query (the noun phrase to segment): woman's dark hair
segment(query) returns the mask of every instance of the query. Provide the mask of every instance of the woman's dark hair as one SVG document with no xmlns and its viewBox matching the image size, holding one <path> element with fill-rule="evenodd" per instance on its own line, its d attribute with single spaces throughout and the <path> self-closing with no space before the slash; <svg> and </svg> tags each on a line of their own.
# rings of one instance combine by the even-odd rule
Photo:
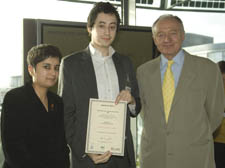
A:
<svg viewBox="0 0 225 168">
<path fill-rule="evenodd" d="M 117 10 L 111 3 L 107 2 L 100 2 L 96 3 L 90 12 L 87 20 L 87 26 L 88 28 L 92 28 L 94 25 L 97 17 L 99 13 L 112 14 L 114 14 L 116 16 L 117 22 L 117 32 L 119 29 L 120 21 L 120 17 L 118 12 Z"/>
<path fill-rule="evenodd" d="M 225 72 L 225 61 L 220 61 L 216 64 L 218 64 L 221 72 L 222 73 L 224 74 Z"/>
<path fill-rule="evenodd" d="M 50 57 L 52 57 L 59 58 L 59 62 L 61 60 L 62 56 L 62 55 L 58 47 L 55 46 L 50 44 L 41 44 L 36 46 L 35 46 L 31 48 L 28 52 L 27 59 L 27 64 L 32 66 L 32 67 L 36 68 L 36 65 L 40 62 L 41 62 L 46 59 Z"/>
</svg>

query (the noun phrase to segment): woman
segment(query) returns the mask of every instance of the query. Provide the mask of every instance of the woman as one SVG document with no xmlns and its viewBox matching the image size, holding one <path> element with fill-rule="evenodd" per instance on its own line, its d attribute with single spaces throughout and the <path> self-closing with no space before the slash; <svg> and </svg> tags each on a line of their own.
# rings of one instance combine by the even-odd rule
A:
<svg viewBox="0 0 225 168">
<path fill-rule="evenodd" d="M 4 97 L 1 120 L 1 129 L 2 143 L 5 159 L 3 168 L 69 168 L 69 150 L 65 141 L 63 115 L 63 105 L 61 97 L 47 90 L 51 87 L 56 84 L 59 72 L 59 66 L 61 58 L 61 54 L 58 48 L 54 46 L 46 44 L 42 44 L 32 48 L 28 53 L 27 60 L 29 73 L 32 78 L 32 82 L 28 83 L 21 87 L 13 89 L 7 93 L 5 97 Z"/>
<path fill-rule="evenodd" d="M 214 134 L 214 140 L 215 156 L 216 168 L 225 168 L 225 112 L 224 114 L 224 118 L 220 126 Z M 224 87 L 225 90 L 225 61 L 221 61 L 219 62 L 218 63 L 219 67 L 221 71 L 223 77 Z"/>
</svg>

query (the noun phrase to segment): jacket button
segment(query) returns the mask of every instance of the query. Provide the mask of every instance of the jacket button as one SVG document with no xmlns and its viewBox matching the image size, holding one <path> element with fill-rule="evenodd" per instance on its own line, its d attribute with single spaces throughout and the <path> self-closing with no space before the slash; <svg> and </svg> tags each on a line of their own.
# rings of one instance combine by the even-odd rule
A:
<svg viewBox="0 0 225 168">
<path fill-rule="evenodd" d="M 173 156 L 173 153 L 169 153 L 166 155 L 170 156 Z"/>
</svg>

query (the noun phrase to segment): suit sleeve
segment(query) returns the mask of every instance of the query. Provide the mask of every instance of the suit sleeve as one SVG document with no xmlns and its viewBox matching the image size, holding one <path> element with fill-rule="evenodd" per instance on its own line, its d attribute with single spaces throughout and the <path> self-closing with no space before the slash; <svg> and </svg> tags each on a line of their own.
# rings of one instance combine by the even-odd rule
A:
<svg viewBox="0 0 225 168">
<path fill-rule="evenodd" d="M 26 139 L 27 131 L 27 126 L 26 126 L 28 122 L 26 121 L 27 117 L 28 116 L 24 114 L 24 109 L 27 104 L 25 104 L 20 100 L 23 99 L 21 95 L 19 96 L 15 94 L 6 94 L 5 98 L 4 98 L 2 111 L 1 116 L 1 129 L 2 145 L 5 158 L 6 161 L 9 166 L 9 167 L 22 168 L 46 168 L 46 167 L 33 156 L 31 154 L 27 148 L 27 143 Z"/>
<path fill-rule="evenodd" d="M 76 107 L 74 101 L 75 103 L 75 98 L 72 91 L 73 90 L 72 83 L 72 77 L 68 67 L 63 59 L 60 66 L 60 72 L 58 86 L 58 94 L 63 98 L 64 108 L 64 119 L 65 131 L 67 142 L 70 146 L 71 145 L 73 137 L 75 133 L 74 131 L 76 119 L 75 115 L 76 113 Z"/>
<path fill-rule="evenodd" d="M 211 127 L 212 131 L 215 131 L 218 126 L 220 125 L 223 118 L 223 114 L 225 105 L 224 90 L 221 72 L 220 71 L 217 65 L 216 64 L 213 71 L 209 72 L 208 76 L 212 78 L 210 79 L 209 80 L 209 87 L 205 105 L 207 114 L 208 114 L 210 125 L 211 123 Z"/>
<path fill-rule="evenodd" d="M 63 110 L 64 112 L 63 108 L 64 109 L 63 103 L 61 98 L 57 103 L 59 107 L 59 111 L 60 115 L 58 116 L 60 116 L 58 125 L 59 125 L 58 131 L 59 135 L 59 138 L 61 143 L 58 145 L 61 145 L 62 149 L 61 147 L 62 151 L 58 154 L 60 154 L 58 160 L 59 161 L 57 166 L 60 167 L 64 168 L 68 168 L 70 167 L 69 152 L 69 146 L 68 148 L 65 135 L 64 122 L 64 117 Z"/>
<path fill-rule="evenodd" d="M 136 76 L 136 74 L 134 70 L 133 65 L 130 59 L 128 59 L 128 71 L 129 77 L 131 88 L 131 94 L 134 98 L 136 102 L 135 112 L 137 113 L 133 114 L 131 111 L 130 113 L 132 117 L 136 117 L 139 113 L 141 109 L 141 103 L 139 95 L 139 90 L 137 81 Z"/>
<path fill-rule="evenodd" d="M 142 68 L 139 67 L 137 70 L 137 77 L 139 89 L 140 94 L 141 104 L 142 106 L 141 107 L 142 109 L 140 113 L 140 117 L 143 119 L 144 118 L 144 114 L 145 110 L 144 111 L 145 105 L 144 92 L 142 84 L 144 77 L 143 79 L 144 74 Z"/>
</svg>

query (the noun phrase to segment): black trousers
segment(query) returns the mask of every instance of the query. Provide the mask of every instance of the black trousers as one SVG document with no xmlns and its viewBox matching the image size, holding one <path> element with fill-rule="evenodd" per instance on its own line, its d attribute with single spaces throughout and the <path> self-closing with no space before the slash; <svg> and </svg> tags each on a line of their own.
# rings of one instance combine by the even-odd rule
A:
<svg viewBox="0 0 225 168">
<path fill-rule="evenodd" d="M 220 143 L 214 142 L 215 157 L 216 167 L 217 168 L 225 168 L 225 143 Z"/>
</svg>

